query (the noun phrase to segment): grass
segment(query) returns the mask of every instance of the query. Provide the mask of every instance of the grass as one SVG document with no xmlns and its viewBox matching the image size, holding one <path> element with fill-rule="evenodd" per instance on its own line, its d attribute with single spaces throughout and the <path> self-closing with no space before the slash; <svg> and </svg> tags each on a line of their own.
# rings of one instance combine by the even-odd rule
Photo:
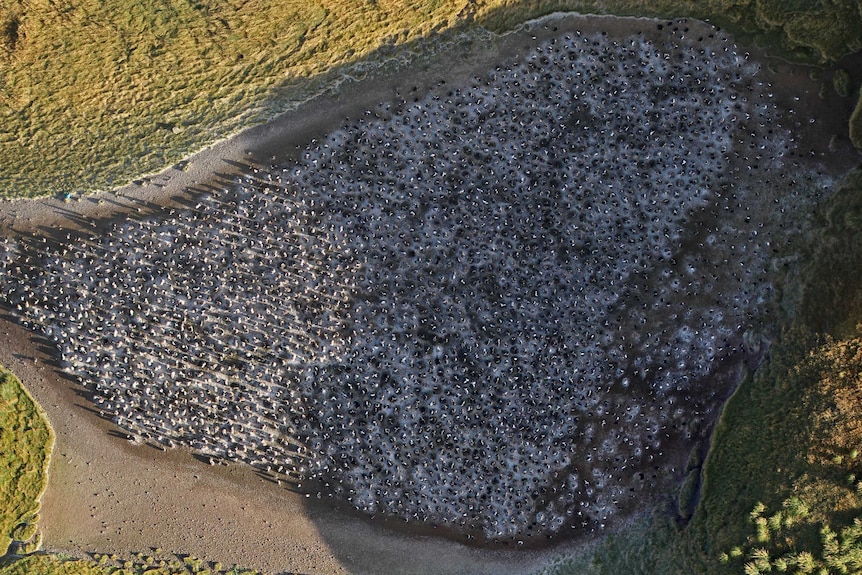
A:
<svg viewBox="0 0 862 575">
<path fill-rule="evenodd" d="M 704 465 L 700 501 L 689 523 L 670 510 L 677 506 L 675 501 L 580 557 L 562 559 L 546 571 L 554 575 L 630 573 L 639 574 L 719 575 L 765 572 L 767 557 L 774 573 L 784 560 L 791 566 L 802 555 L 827 573 L 840 573 L 837 566 L 852 556 L 862 558 L 862 543 L 855 543 L 837 552 L 824 541 L 824 525 L 842 541 L 862 533 L 862 527 L 853 522 L 862 515 L 862 382 L 862 280 L 857 271 L 862 268 L 862 168 L 845 178 L 817 215 L 806 259 L 810 264 L 800 278 L 803 299 L 796 317 L 789 319 L 778 340 L 773 343 L 767 362 L 744 380 L 726 404 L 713 435 L 712 445 Z M 683 504 L 690 499 L 691 478 L 682 484 L 679 499 Z M 804 504 L 805 513 L 793 513 L 794 506 Z"/>
<path fill-rule="evenodd" d="M 39 501 L 47 485 L 47 468 L 54 440 L 53 432 L 43 412 L 17 379 L 9 372 L 0 368 L 0 551 L 6 552 L 13 540 L 26 542 L 36 537 L 36 524 L 38 520 Z"/>
<path fill-rule="evenodd" d="M 703 501 L 697 511 L 689 532 L 711 573 L 729 572 L 719 564 L 720 554 L 746 542 L 752 529 L 747 516 L 759 503 L 774 511 L 782 508 L 782 502 L 798 494 L 813 510 L 807 522 L 793 533 L 801 545 L 808 547 L 816 545 L 818 534 L 816 522 L 832 518 L 858 506 L 861 501 L 843 500 L 827 489 L 814 493 L 815 486 L 824 487 L 831 486 L 832 474 L 825 474 L 820 462 L 811 460 L 813 435 L 824 413 L 818 382 L 831 368 L 822 358 L 828 352 L 819 336 L 804 327 L 796 325 L 784 331 L 766 367 L 744 382 L 725 408 L 714 437 L 714 446 L 708 457 L 705 471 Z"/>
<path fill-rule="evenodd" d="M 628 15 L 707 17 L 742 34 L 751 34 L 793 56 L 830 61 L 859 48 L 862 26 L 854 0 L 806 4 L 753 0 L 475 0 L 365 0 L 361 1 L 237 0 L 90 0 L 22 3 L 18 0 L 0 1 L 0 197 L 27 197 L 110 188 L 171 164 L 241 128 L 262 122 L 336 81 L 342 72 L 360 76 L 386 60 L 410 63 L 414 48 L 456 41 L 459 33 L 477 24 L 501 33 L 526 20 L 561 10 Z"/>
<path fill-rule="evenodd" d="M 51 555 L 38 554 L 25 557 L 13 562 L 0 566 L 0 575 L 31 575 L 36 574 L 49 575 L 123 575 L 119 571 L 104 567 L 89 561 L 65 559 Z"/>
<path fill-rule="evenodd" d="M 496 16 L 481 22 L 496 30 L 509 29 L 528 18 L 556 11 L 576 11 L 584 13 L 663 17 L 689 17 L 709 20 L 732 31 L 745 39 L 753 40 L 791 59 L 810 61 L 833 62 L 846 54 L 862 50 L 862 10 L 858 0 L 835 0 L 828 2 L 810 2 L 806 0 L 643 0 L 500 0 L 492 9 Z"/>
<path fill-rule="evenodd" d="M 862 442 L 858 413 L 862 400 L 862 327 L 861 323 L 856 335 L 840 340 L 828 337 L 816 342 L 802 329 L 786 335 L 779 367 L 747 387 L 748 393 L 738 397 L 740 405 L 728 406 L 726 413 L 736 417 L 725 419 L 711 468 L 709 503 L 702 510 L 703 543 L 708 543 L 708 558 L 712 573 L 740 572 L 751 558 L 754 550 L 760 550 L 766 557 L 783 558 L 807 552 L 821 567 L 829 563 L 828 545 L 824 548 L 824 526 L 831 526 L 831 531 L 841 533 L 853 528 L 853 520 L 862 515 L 862 493 L 857 478 L 862 466 L 851 454 Z M 739 560 L 720 567 L 714 560 L 739 545 L 745 550 Z M 791 523 L 789 510 L 793 501 L 802 502 L 810 511 Z M 757 445 L 741 449 L 726 440 L 743 441 L 747 431 L 747 441 Z M 750 511 L 749 521 L 739 521 L 747 507 Z M 788 394 L 800 394 L 795 401 Z"/>
<path fill-rule="evenodd" d="M 0 575 L 163 575 L 262 575 L 258 571 L 239 568 L 235 566 L 227 568 L 201 561 L 197 568 L 178 560 L 162 565 L 145 563 L 140 561 L 128 562 L 128 566 L 122 566 L 113 561 L 105 563 L 81 559 L 75 559 L 46 554 L 34 554 L 0 566 Z"/>
<path fill-rule="evenodd" d="M 0 548 L 3 552 L 0 562 L 0 575 L 261 575 L 257 571 L 231 567 L 227 568 L 191 556 L 160 558 L 140 553 L 125 561 L 105 556 L 94 556 L 95 561 L 64 558 L 56 555 L 36 553 L 41 539 L 37 529 L 40 500 L 48 481 L 47 469 L 54 441 L 54 435 L 45 415 L 18 379 L 7 370 L 0 368 Z"/>
<path fill-rule="evenodd" d="M 819 211 L 819 231 L 813 234 L 808 270 L 803 275 L 802 303 L 796 321 L 787 328 L 773 349 L 768 364 L 743 383 L 724 410 L 705 469 L 703 501 L 688 532 L 713 573 L 740 572 L 743 566 L 717 564 L 715 555 L 750 542 L 752 527 L 743 517 L 760 503 L 774 513 L 791 497 L 799 498 L 811 509 L 806 518 L 776 541 L 768 537 L 758 542 L 772 554 L 789 550 L 806 551 L 819 558 L 822 550 L 820 527 L 830 524 L 836 532 L 850 525 L 862 511 L 862 493 L 855 478 L 862 470 L 857 457 L 862 438 L 858 415 L 862 401 L 862 283 L 858 274 L 862 258 L 862 173 L 858 169 L 838 185 L 838 189 Z"/>
<path fill-rule="evenodd" d="M 771 0 L 595 0 L 428 0 L 284 2 L 275 0 L 215 1 L 149 0 L 133 3 L 122 0 L 34 3 L 0 0 L 0 196 L 26 196 L 111 187 L 169 164 L 245 126 L 261 122 L 336 81 L 339 73 L 350 71 L 360 76 L 374 66 L 362 60 L 410 62 L 416 48 L 458 40 L 458 33 L 477 24 L 500 33 L 524 21 L 556 11 L 705 18 L 794 59 L 830 62 L 862 47 L 861 3 L 851 0 L 812 3 Z M 789 536 L 796 548 L 817 549 L 820 524 L 829 523 L 839 533 L 861 506 L 855 418 L 861 398 L 847 384 L 847 374 L 860 374 L 858 321 L 862 318 L 862 298 L 858 281 L 862 194 L 843 193 L 822 213 L 823 233 L 814 254 L 799 322 L 786 328 L 766 367 L 745 381 L 724 410 L 704 472 L 701 499 L 689 524 L 683 526 L 663 508 L 581 557 L 562 559 L 549 570 L 555 573 L 741 573 L 754 530 L 749 514 L 759 502 L 772 513 L 793 495 L 804 498 L 812 511 Z M 39 497 L 43 491 L 52 433 L 39 409 L 12 375 L 0 374 L 0 488 L 4 507 L 0 522 L 0 548 L 5 549 L 13 537 L 34 537 Z M 195 565 L 178 561 L 160 565 L 132 562 L 129 567 L 33 554 L 0 567 L 0 574 L 189 573 Z M 851 138 L 862 149 L 862 94 L 850 121 Z M 692 500 L 693 475 L 679 498 L 683 508 Z"/>
<path fill-rule="evenodd" d="M 77 2 L 30 3 L 25 9 L 16 2 L 3 2 L 0 21 L 15 21 L 14 32 L 0 61 L 0 116 L 4 125 L 0 134 L 0 177 L 6 195 L 28 196 L 109 186 L 163 166 L 246 125 L 261 122 L 315 88 L 309 79 L 396 43 L 401 43 L 453 25 L 466 2 L 310 2 L 270 0 L 226 1 L 146 0 L 142 2 L 84 0 Z"/>
</svg>

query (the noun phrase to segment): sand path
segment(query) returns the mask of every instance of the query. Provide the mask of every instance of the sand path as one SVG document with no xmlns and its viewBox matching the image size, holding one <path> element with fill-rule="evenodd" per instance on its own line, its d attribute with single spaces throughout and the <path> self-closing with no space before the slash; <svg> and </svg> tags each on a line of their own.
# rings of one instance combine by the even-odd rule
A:
<svg viewBox="0 0 862 575">
<path fill-rule="evenodd" d="M 114 553 L 123 556 L 156 548 L 276 573 L 514 573 L 530 571 L 554 554 L 586 543 L 569 542 L 546 552 L 493 551 L 470 548 L 438 538 L 401 533 L 275 485 L 242 466 L 210 467 L 183 450 L 165 452 L 146 446 L 134 446 L 120 436 L 119 430 L 92 411 L 81 387 L 52 364 L 53 348 L 0 313 L 0 363 L 18 375 L 47 413 L 58 437 L 43 505 L 41 525 L 46 549 L 79 555 L 90 552 Z M 0 233 L 6 235 L 59 233 L 66 229 L 100 228 L 113 218 L 136 217 L 163 206 L 181 205 L 209 187 L 221 188 L 246 165 L 281 159 L 298 151 L 311 139 L 383 101 L 439 88 L 443 79 L 450 87 L 491 66 L 526 52 L 538 39 L 567 30 L 657 34 L 655 21 L 599 17 L 570 17 L 544 21 L 491 45 L 462 47 L 445 62 L 422 64 L 400 75 L 367 80 L 321 97 L 268 124 L 251 129 L 209 147 L 179 165 L 119 189 L 69 201 L 58 198 L 0 202 Z M 793 77 L 799 93 L 811 94 L 803 72 Z"/>
</svg>

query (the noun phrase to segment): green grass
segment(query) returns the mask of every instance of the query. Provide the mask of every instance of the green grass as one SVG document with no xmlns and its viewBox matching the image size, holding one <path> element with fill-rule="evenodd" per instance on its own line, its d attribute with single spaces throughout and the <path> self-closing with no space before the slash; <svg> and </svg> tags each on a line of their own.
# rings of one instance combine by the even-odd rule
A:
<svg viewBox="0 0 862 575">
<path fill-rule="evenodd" d="M 769 555 L 773 572 L 782 558 L 789 561 L 801 553 L 810 553 L 813 562 L 831 573 L 841 572 L 835 567 L 852 555 L 862 557 L 862 544 L 852 544 L 836 553 L 824 544 L 823 525 L 837 535 L 862 532 L 853 522 L 862 515 L 862 373 L 862 220 L 862 169 L 844 179 L 819 211 L 808 241 L 807 268 L 795 281 L 801 282 L 801 305 L 770 350 L 767 362 L 744 380 L 722 410 L 704 466 L 700 501 L 690 522 L 677 521 L 669 505 L 579 557 L 562 559 L 546 571 L 555 575 L 609 575 L 613 573 L 683 575 L 741 574 L 766 565 L 755 553 Z M 786 525 L 790 512 L 787 501 L 803 501 L 808 510 Z M 691 478 L 682 483 L 678 499 L 683 503 L 690 500 Z"/>
<path fill-rule="evenodd" d="M 827 2 L 816 2 L 805 0 L 613 0 L 503 0 L 487 7 L 496 14 L 491 18 L 480 20 L 494 30 L 509 29 L 528 18 L 556 11 L 576 11 L 584 13 L 663 17 L 688 17 L 706 19 L 730 30 L 745 40 L 755 40 L 760 44 L 791 59 L 807 61 L 832 62 L 845 55 L 862 49 L 862 4 L 857 0 L 834 0 Z"/>
<path fill-rule="evenodd" d="M 315 2 L 271 0 L 191 1 L 181 0 L 83 0 L 79 2 L 30 3 L 24 8 L 14 1 L 0 3 L 0 21 L 16 21 L 14 48 L 0 51 L 0 116 L 3 126 L 0 136 L 0 178 L 6 195 L 31 196 L 65 190 L 85 190 L 108 186 L 163 166 L 246 125 L 261 122 L 315 88 L 309 79 L 392 45 L 429 34 L 433 29 L 452 27 L 466 2 Z"/>
<path fill-rule="evenodd" d="M 201 561 L 196 568 L 176 559 L 165 565 L 147 564 L 140 561 L 126 562 L 128 566 L 121 566 L 112 561 L 108 564 L 88 560 L 67 558 L 48 554 L 34 554 L 0 566 L 0 575 L 261 575 L 259 571 L 244 569 L 237 567 L 223 568 L 219 565 Z"/>
<path fill-rule="evenodd" d="M 107 568 L 86 560 L 76 560 L 64 559 L 50 555 L 37 554 L 25 557 L 0 567 L 0 575 L 110 575 L 125 575 L 122 571 L 112 568 Z"/>
<path fill-rule="evenodd" d="M 824 525 L 839 534 L 855 530 L 853 520 L 862 515 L 862 493 L 858 479 L 862 466 L 851 454 L 862 442 L 862 431 L 858 424 L 859 408 L 862 402 L 862 330 L 861 325 L 855 336 L 839 340 L 827 337 L 815 342 L 802 330 L 786 334 L 781 346 L 783 353 L 772 362 L 780 366 L 745 387 L 746 392 L 733 399 L 739 404 L 728 405 L 720 436 L 709 468 L 709 491 L 702 511 L 700 540 L 704 543 L 712 573 L 739 573 L 752 562 L 755 549 L 774 559 L 787 558 L 807 552 L 819 566 L 827 568 L 847 558 L 845 554 L 831 551 L 824 541 Z M 809 511 L 791 523 L 788 502 L 803 501 Z M 722 564 L 721 553 L 729 553 L 735 546 L 745 550 L 741 558 Z M 734 443 L 746 441 L 757 445 L 741 447 Z M 746 508 L 750 510 L 748 520 L 742 520 Z M 796 400 L 786 394 L 799 394 Z"/>
<path fill-rule="evenodd" d="M 808 268 L 802 275 L 802 301 L 798 314 L 772 348 L 768 363 L 744 381 L 723 411 L 705 467 L 702 500 L 694 518 L 682 536 L 690 555 L 701 556 L 707 573 L 741 573 L 752 559 L 744 553 L 738 561 L 720 562 L 720 557 L 735 547 L 745 549 L 763 548 L 773 556 L 804 551 L 816 558 L 823 556 L 821 527 L 829 524 L 836 533 L 851 525 L 854 518 L 862 514 L 862 491 L 856 478 L 862 476 L 858 454 L 862 444 L 862 430 L 857 421 L 862 402 L 862 284 L 858 271 L 862 262 L 862 173 L 858 169 L 846 178 L 819 211 L 815 228 L 809 239 Z M 749 512 L 761 503 L 771 515 L 785 508 L 783 503 L 794 496 L 805 502 L 811 512 L 792 529 L 759 538 Z"/>
<path fill-rule="evenodd" d="M 17 379 L 9 372 L 0 368 L 0 551 L 5 552 L 13 540 L 26 541 L 36 536 L 35 527 L 38 520 L 39 500 L 47 485 L 47 468 L 54 439 L 53 432 L 43 412 Z"/>
<path fill-rule="evenodd" d="M 714 436 L 714 445 L 708 457 L 704 475 L 703 499 L 688 533 L 712 573 L 727 572 L 718 562 L 720 554 L 746 542 L 751 526 L 748 521 L 748 513 L 759 503 L 764 503 L 767 509 L 776 510 L 804 484 L 820 478 L 819 470 L 808 459 L 811 432 L 818 416 L 818 405 L 813 393 L 819 378 L 821 367 L 816 360 L 819 338 L 804 327 L 795 327 L 785 331 L 775 346 L 768 364 L 743 383 L 725 407 Z M 836 501 L 809 501 L 818 511 L 818 516 L 837 512 Z M 802 533 L 801 537 L 816 537 L 816 530 Z"/>
<path fill-rule="evenodd" d="M 437 41 L 451 42 L 466 28 L 479 24 L 500 33 L 526 20 L 560 10 L 630 15 L 707 17 L 742 34 L 748 34 L 792 56 L 833 60 L 858 47 L 862 34 L 858 6 L 853 0 L 806 4 L 743 0 L 489 0 L 363 1 L 237 0 L 89 0 L 23 3 L 19 0 L 0 0 L 0 197 L 26 197 L 109 188 L 174 163 L 190 153 L 247 126 L 260 123 L 334 82 L 342 71 L 361 76 L 377 62 L 392 60 L 409 61 L 418 40 L 432 38 L 419 46 L 426 49 Z"/>
<path fill-rule="evenodd" d="M 31 196 L 108 187 L 172 163 L 196 149 L 289 108 L 295 102 L 334 82 L 339 72 L 371 69 L 362 60 L 410 62 L 414 50 L 457 40 L 459 32 L 477 24 L 499 33 L 552 11 L 705 18 L 791 58 L 829 62 L 862 47 L 862 3 L 851 0 L 816 2 L 765 0 L 594 0 L 467 0 L 327 2 L 149 0 L 133 3 L 121 0 L 36 3 L 0 0 L 0 196 Z M 549 569 L 555 573 L 741 573 L 754 530 L 748 514 L 758 502 L 775 512 L 791 494 L 804 497 L 812 512 L 790 536 L 797 548 L 816 548 L 819 543 L 818 525 L 827 522 L 839 533 L 861 505 L 857 477 L 862 477 L 847 426 L 862 400 L 846 392 L 846 373 L 859 373 L 857 322 L 862 318 L 859 281 L 862 210 L 858 193 L 841 193 L 822 213 L 823 234 L 809 256 L 811 261 L 799 323 L 788 328 L 774 347 L 768 364 L 744 382 L 725 408 L 705 466 L 701 500 L 690 523 L 683 527 L 663 508 L 583 556 L 564 559 Z M 15 378 L 5 371 L 0 377 L 0 434 L 2 515 L 0 545 L 4 550 L 12 538 L 33 536 L 52 436 L 40 411 Z M 0 575 L 24 573 L 187 573 L 189 565 L 179 561 L 157 566 L 132 561 L 129 567 L 32 555 L 0 567 Z M 854 143 L 862 149 L 862 94 L 849 124 Z M 679 498 L 683 508 L 691 498 L 692 477 Z M 723 563 L 720 555 L 739 547 L 740 556 Z"/>
<path fill-rule="evenodd" d="M 48 481 L 47 469 L 54 442 L 54 435 L 45 415 L 18 379 L 7 370 L 0 368 L 0 548 L 5 556 L 0 561 L 0 575 L 204 575 L 261 575 L 257 571 L 241 569 L 237 567 L 226 568 L 197 558 L 185 556 L 156 557 L 140 553 L 129 559 L 120 559 L 98 556 L 96 561 L 70 559 L 48 554 L 36 554 L 41 539 L 37 529 L 40 500 Z"/>
</svg>

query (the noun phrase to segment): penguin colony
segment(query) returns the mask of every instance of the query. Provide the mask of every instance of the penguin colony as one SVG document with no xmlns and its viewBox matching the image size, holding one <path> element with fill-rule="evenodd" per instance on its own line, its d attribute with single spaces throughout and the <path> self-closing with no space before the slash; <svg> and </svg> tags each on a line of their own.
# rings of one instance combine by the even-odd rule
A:
<svg viewBox="0 0 862 575">
<path fill-rule="evenodd" d="M 771 290 L 766 270 L 771 241 L 777 241 L 776 197 L 760 178 L 774 177 L 790 147 L 767 90 L 729 40 L 698 41 L 678 30 L 661 41 L 568 33 L 543 43 L 511 65 L 497 67 L 466 86 L 381 105 L 307 147 L 296 162 L 253 168 L 230 189 L 200 197 L 197 208 L 116 224 L 109 233 L 49 247 L 47 243 L 5 240 L 0 253 L 7 301 L 26 324 L 43 330 L 57 345 L 65 367 L 91 389 L 95 406 L 136 440 L 166 447 L 187 446 L 213 462 L 242 461 L 279 479 L 316 484 L 364 512 L 479 533 L 489 542 L 551 536 L 565 529 L 598 529 L 632 500 L 662 465 L 666 443 L 687 438 L 699 416 L 690 397 L 708 395 L 708 375 L 738 352 L 743 332 L 756 327 Z"/>
</svg>

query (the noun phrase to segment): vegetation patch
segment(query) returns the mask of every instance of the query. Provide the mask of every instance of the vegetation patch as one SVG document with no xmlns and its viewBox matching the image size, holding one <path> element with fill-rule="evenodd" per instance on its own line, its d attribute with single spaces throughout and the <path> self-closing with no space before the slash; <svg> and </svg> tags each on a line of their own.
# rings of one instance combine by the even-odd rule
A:
<svg viewBox="0 0 862 575">
<path fill-rule="evenodd" d="M 43 575 L 123 575 L 132 573 L 103 567 L 86 560 L 76 560 L 58 557 L 53 555 L 36 554 L 27 556 L 0 566 L 0 575 L 32 575 L 36 573 Z"/>
<path fill-rule="evenodd" d="M 24 11 L 16 4 L 0 3 L 0 22 L 5 22 L 6 58 L 0 57 L 0 117 L 4 123 L 0 133 L 0 179 L 6 196 L 34 196 L 63 191 L 84 191 L 122 183 L 139 174 L 158 169 L 245 126 L 263 121 L 316 90 L 310 78 L 375 54 L 380 59 L 389 58 L 393 46 L 454 26 L 467 2 L 329 2 L 325 3 L 261 0 L 217 2 L 84 0 L 74 3 L 29 3 Z"/>
<path fill-rule="evenodd" d="M 771 572 L 814 573 L 821 575 L 856 573 L 862 568 L 862 519 L 857 518 L 850 524 L 837 531 L 826 522 L 819 529 L 820 541 L 811 548 L 802 548 L 798 542 L 799 538 L 797 526 L 801 525 L 803 532 L 807 526 L 804 522 L 808 515 L 808 507 L 801 499 L 793 497 L 784 501 L 781 508 L 771 513 L 761 502 L 750 512 L 750 522 L 754 527 L 754 534 L 749 536 L 745 546 L 737 546 L 720 555 L 720 562 L 732 566 L 736 572 L 748 575 L 758 575 Z"/>
<path fill-rule="evenodd" d="M 822 525 L 847 526 L 862 509 L 862 498 L 855 479 L 858 463 L 849 457 L 859 439 L 857 416 L 860 398 L 855 390 L 862 367 L 859 335 L 840 340 L 814 333 L 804 327 L 795 326 L 784 333 L 767 367 L 744 383 L 726 407 L 715 437 L 715 446 L 708 459 L 704 501 L 690 535 L 713 573 L 733 572 L 727 558 L 744 557 L 760 569 L 769 557 L 783 556 L 804 550 L 818 556 Z M 764 556 L 754 557 L 755 550 Z"/>
<path fill-rule="evenodd" d="M 735 34 L 755 40 L 760 44 L 798 60 L 826 62 L 834 61 L 845 55 L 862 49 L 862 16 L 857 0 L 835 0 L 828 2 L 820 2 L 773 0 L 649 0 L 645 2 L 637 0 L 501 0 L 484 3 L 478 11 L 480 15 L 479 21 L 497 31 L 510 29 L 525 20 L 557 11 L 574 11 L 584 13 L 659 17 L 663 18 L 686 17 L 705 19 L 732 30 Z"/>
<path fill-rule="evenodd" d="M 842 97 L 846 97 L 850 95 L 852 83 L 851 77 L 847 70 L 840 68 L 835 71 L 833 75 L 833 86 L 837 94 Z"/>
<path fill-rule="evenodd" d="M 799 573 L 852 573 L 860 571 L 862 496 L 862 423 L 858 416 L 862 402 L 862 283 L 859 279 L 862 211 L 859 170 L 837 184 L 831 198 L 822 206 L 805 260 L 812 263 L 802 276 L 802 301 L 795 320 L 790 320 L 772 346 L 766 363 L 745 379 L 726 405 L 713 435 L 713 444 L 704 466 L 700 502 L 688 525 L 675 521 L 677 501 L 657 511 L 651 518 L 609 539 L 584 556 L 561 560 L 548 570 L 556 575 L 628 573 L 730 574 L 778 572 Z M 681 485 L 678 511 L 684 511 L 694 481 L 689 475 Z"/>
<path fill-rule="evenodd" d="M 705 467 L 703 500 L 685 537 L 690 538 L 689 548 L 702 556 L 709 573 L 740 572 L 731 562 L 721 563 L 722 555 L 748 557 L 749 570 L 765 566 L 765 557 L 753 557 L 753 550 L 764 548 L 770 557 L 805 551 L 815 559 L 822 557 L 824 525 L 837 532 L 851 525 L 862 509 L 862 495 L 856 478 L 862 470 L 858 458 L 862 437 L 858 416 L 862 398 L 859 388 L 862 383 L 862 309 L 858 271 L 862 254 L 859 241 L 862 230 L 862 200 L 859 170 L 837 185 L 836 190 L 821 209 L 806 261 L 812 262 L 803 277 L 803 296 L 797 319 L 786 328 L 770 352 L 769 362 L 744 382 L 726 406 L 714 436 L 714 445 Z"/>
<path fill-rule="evenodd" d="M 188 555 L 169 555 L 137 553 L 131 558 L 119 558 L 115 555 L 93 554 L 93 559 L 78 559 L 52 554 L 34 554 L 0 563 L 0 575 L 181 575 L 263 575 L 260 571 L 234 566 L 224 566 L 220 563 L 207 561 Z"/>
<path fill-rule="evenodd" d="M 140 560 L 119 562 L 109 559 L 107 555 L 95 555 L 101 560 L 95 561 L 76 559 L 47 554 L 38 554 L 28 556 L 0 567 L 0 575 L 181 575 L 262 575 L 258 571 L 240 568 L 236 566 L 225 568 L 220 564 L 197 560 L 187 563 L 176 557 L 172 561 L 145 562 Z M 100 559 L 104 557 L 106 561 Z"/>
<path fill-rule="evenodd" d="M 849 0 L 816 3 L 757 0 L 610 0 L 430 0 L 418 2 L 310 2 L 261 0 L 214 2 L 95 0 L 22 4 L 14 0 L 1 0 L 0 5 L 0 163 L 1 197 L 24 197 L 102 189 L 126 183 L 134 177 L 171 165 L 185 156 L 244 127 L 260 123 L 318 91 L 333 87 L 347 75 L 360 77 L 384 61 L 416 66 L 416 50 L 427 50 L 436 42 L 454 42 L 460 32 L 479 24 L 499 33 L 530 19 L 558 11 L 665 17 L 703 17 L 799 59 L 831 61 L 860 48 L 862 29 L 857 1 Z"/>
<path fill-rule="evenodd" d="M 54 439 L 53 432 L 47 421 L 44 413 L 14 375 L 0 367 L 0 551 L 6 552 L 12 543 L 16 542 L 13 552 L 31 551 L 38 539 L 36 528 L 40 500 L 47 483 L 47 468 Z"/>
</svg>

